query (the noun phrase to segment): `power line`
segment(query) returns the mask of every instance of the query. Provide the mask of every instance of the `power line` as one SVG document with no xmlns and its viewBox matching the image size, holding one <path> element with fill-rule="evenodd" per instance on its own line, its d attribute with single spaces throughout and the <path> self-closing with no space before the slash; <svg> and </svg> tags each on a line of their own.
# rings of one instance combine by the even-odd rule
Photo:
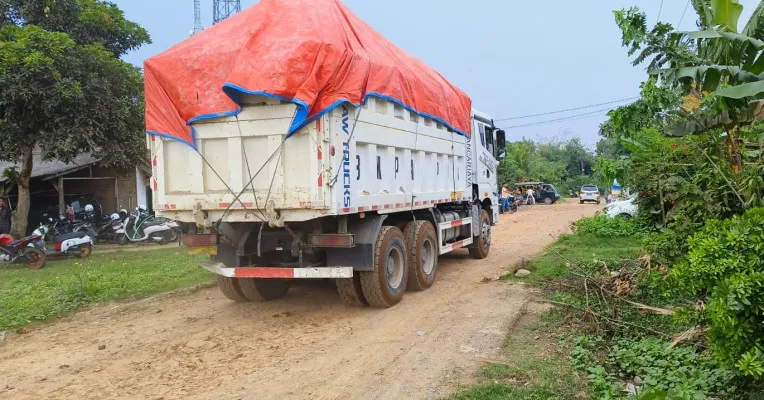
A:
<svg viewBox="0 0 764 400">
<path fill-rule="evenodd" d="M 684 18 L 690 3 L 690 0 L 688 0 L 682 14 L 678 24 L 676 28 L 679 29 L 680 26 L 683 21 Z"/>
<path fill-rule="evenodd" d="M 663 3 L 664 1 L 662 0 L 661 1 L 658 14 L 657 20 L 660 21 L 660 17 L 662 12 Z"/>
<path fill-rule="evenodd" d="M 596 107 L 606 105 L 623 102 L 640 98 L 637 96 L 633 97 L 610 101 L 601 103 L 578 107 L 560 110 L 528 115 L 521 116 L 517 117 L 511 117 L 498 119 L 494 119 L 494 121 L 504 121 L 515 120 L 548 115 L 573 111 Z"/>
<path fill-rule="evenodd" d="M 548 120 L 540 121 L 526 124 L 504 127 L 501 129 L 512 129 L 533 126 L 546 124 L 565 121 L 569 121 L 588 118 L 600 116 L 604 116 L 607 114 L 601 114 L 601 113 L 610 111 L 612 108 L 606 108 L 602 109 L 588 112 L 565 117 Z"/>
</svg>

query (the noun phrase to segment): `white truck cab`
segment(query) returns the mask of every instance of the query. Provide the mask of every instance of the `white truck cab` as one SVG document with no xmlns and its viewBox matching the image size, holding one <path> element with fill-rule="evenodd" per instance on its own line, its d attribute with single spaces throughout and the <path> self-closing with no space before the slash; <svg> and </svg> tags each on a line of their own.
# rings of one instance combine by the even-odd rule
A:
<svg viewBox="0 0 764 400">
<path fill-rule="evenodd" d="M 504 131 L 497 130 L 490 116 L 477 110 L 472 109 L 473 116 L 472 120 L 473 130 L 468 151 L 472 154 L 472 160 L 476 160 L 471 174 L 472 178 L 474 197 L 482 202 L 487 201 L 492 205 L 492 220 L 494 224 L 498 223 L 499 209 L 498 167 L 500 158 L 504 156 L 505 142 Z"/>
</svg>

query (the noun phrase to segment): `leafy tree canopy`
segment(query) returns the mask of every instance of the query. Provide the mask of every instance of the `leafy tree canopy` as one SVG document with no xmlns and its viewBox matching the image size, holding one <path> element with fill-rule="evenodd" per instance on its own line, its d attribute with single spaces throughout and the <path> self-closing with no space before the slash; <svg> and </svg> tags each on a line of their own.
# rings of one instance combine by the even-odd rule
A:
<svg viewBox="0 0 764 400">
<path fill-rule="evenodd" d="M 41 150 L 44 159 L 70 161 L 81 152 L 93 152 L 104 164 L 127 170 L 145 156 L 144 112 L 142 75 L 139 69 L 119 59 L 122 54 L 150 41 L 144 28 L 125 19 L 123 13 L 111 2 L 92 0 L 0 0 L 0 118 L 0 159 L 20 162 L 21 166 L 17 182 L 19 195 L 13 231 L 17 235 L 25 233 L 29 202 L 29 179 L 33 165 L 32 150 Z"/>
<path fill-rule="evenodd" d="M 149 33 L 139 25 L 126 19 L 122 11 L 115 4 L 106 1 L 90 0 L 0 0 L 0 9 L 2 13 L 0 20 L 4 25 L 11 24 L 19 26 L 36 25 L 47 31 L 65 33 L 71 37 L 77 44 L 84 45 L 97 43 L 101 45 L 115 56 L 119 57 L 130 51 L 138 48 L 144 44 L 151 43 Z"/>
</svg>

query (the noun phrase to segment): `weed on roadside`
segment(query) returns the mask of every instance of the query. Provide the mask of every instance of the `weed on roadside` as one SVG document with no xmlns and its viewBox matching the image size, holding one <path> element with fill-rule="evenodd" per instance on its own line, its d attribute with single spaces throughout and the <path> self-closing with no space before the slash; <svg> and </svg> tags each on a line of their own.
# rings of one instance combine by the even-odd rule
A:
<svg viewBox="0 0 764 400">
<path fill-rule="evenodd" d="M 571 367 L 565 351 L 560 350 L 572 345 L 569 327 L 566 323 L 563 315 L 556 310 L 536 314 L 526 314 L 505 340 L 502 352 L 505 356 L 506 362 L 498 360 L 489 360 L 480 370 L 477 376 L 478 384 L 447 397 L 450 400 L 486 400 L 490 399 L 523 400 L 535 399 L 548 400 L 589 399 L 585 374 L 577 374 Z"/>
</svg>

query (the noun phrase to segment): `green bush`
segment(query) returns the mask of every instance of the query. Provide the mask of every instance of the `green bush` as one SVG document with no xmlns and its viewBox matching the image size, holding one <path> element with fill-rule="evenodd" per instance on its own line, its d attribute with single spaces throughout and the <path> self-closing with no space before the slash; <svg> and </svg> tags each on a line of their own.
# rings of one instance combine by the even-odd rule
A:
<svg viewBox="0 0 764 400">
<path fill-rule="evenodd" d="M 689 294 L 700 294 L 707 297 L 705 309 L 699 317 L 710 325 L 709 345 L 723 362 L 735 365 L 742 374 L 758 379 L 764 378 L 764 208 L 757 208 L 725 221 L 712 220 L 707 222 L 704 228 L 688 240 L 689 251 L 685 261 L 676 265 L 671 274 L 679 287 Z"/>
<path fill-rule="evenodd" d="M 577 234 L 604 237 L 623 237 L 638 236 L 642 235 L 647 231 L 636 221 L 623 218 L 609 218 L 605 215 L 598 215 L 593 217 L 585 217 L 573 223 L 572 226 L 573 232 Z"/>
</svg>

